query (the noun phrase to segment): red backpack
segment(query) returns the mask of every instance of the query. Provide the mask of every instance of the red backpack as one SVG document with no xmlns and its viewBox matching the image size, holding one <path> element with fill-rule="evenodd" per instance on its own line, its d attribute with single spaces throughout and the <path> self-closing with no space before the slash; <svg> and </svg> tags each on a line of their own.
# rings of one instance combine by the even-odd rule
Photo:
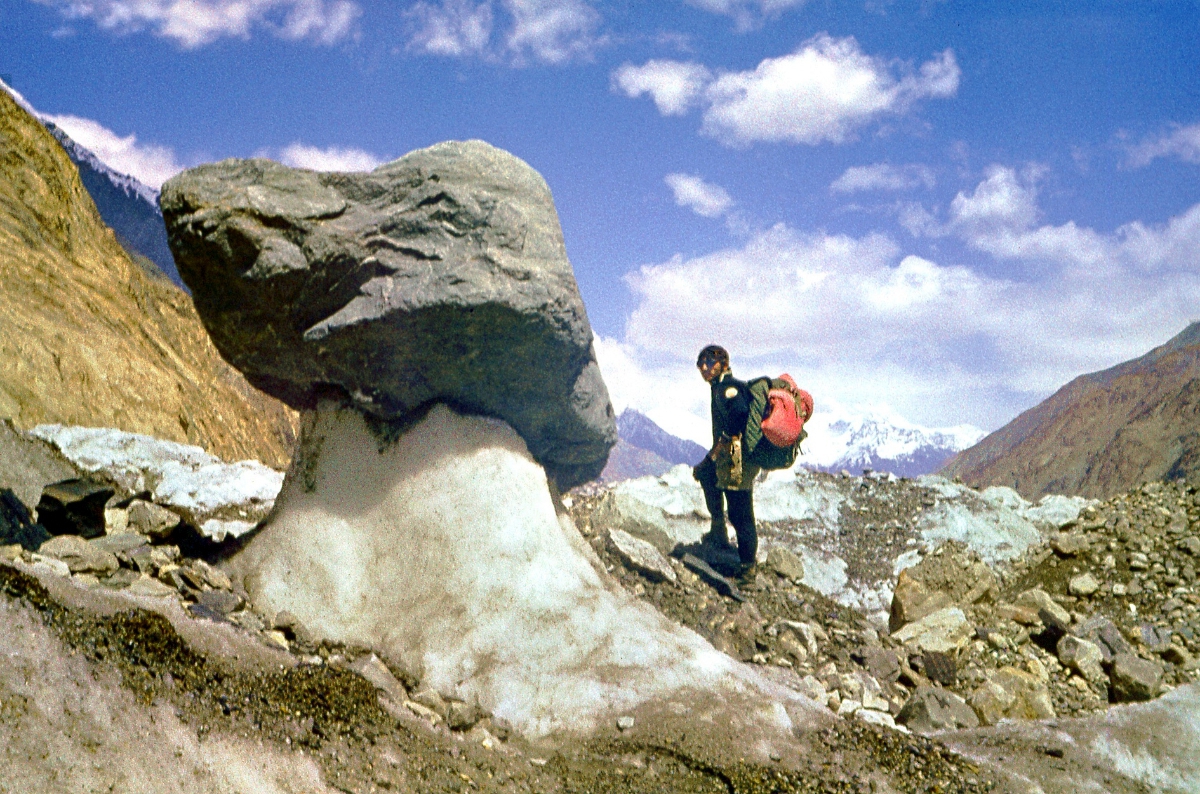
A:
<svg viewBox="0 0 1200 794">
<path fill-rule="evenodd" d="M 763 413 L 761 428 L 763 437 L 776 447 L 785 448 L 793 446 L 800 438 L 804 424 L 811 416 L 813 411 L 813 399 L 809 393 L 799 388 L 792 377 L 786 373 L 777 379 L 787 384 L 781 388 L 771 388 L 767 394 L 767 406 Z"/>
</svg>

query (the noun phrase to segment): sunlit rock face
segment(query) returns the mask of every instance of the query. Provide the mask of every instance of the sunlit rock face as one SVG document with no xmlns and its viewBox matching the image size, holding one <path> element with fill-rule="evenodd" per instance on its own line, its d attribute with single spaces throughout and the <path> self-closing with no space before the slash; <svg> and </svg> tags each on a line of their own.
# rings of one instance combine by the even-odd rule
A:
<svg viewBox="0 0 1200 794">
<path fill-rule="evenodd" d="M 390 421 L 437 402 L 505 420 L 523 437 L 534 457 L 562 490 L 598 476 L 616 439 L 615 417 L 593 353 L 591 330 L 566 251 L 551 193 L 540 175 L 520 159 L 480 141 L 447 142 L 411 153 L 370 173 L 322 173 L 290 168 L 265 160 L 229 160 L 188 170 L 164 184 L 161 201 L 172 251 L 206 327 L 220 352 L 257 386 L 297 408 L 311 408 L 322 395 L 337 392 L 367 415 Z"/>
<path fill-rule="evenodd" d="M 277 500 L 274 517 L 232 565 L 257 607 L 268 613 L 287 609 L 319 637 L 376 648 L 427 687 L 480 706 L 535 736 L 555 731 L 589 731 L 621 715 L 670 702 L 690 715 L 716 709 L 754 741 L 785 738 L 792 728 L 815 723 L 814 708 L 798 696 L 778 691 L 704 641 L 614 585 L 565 513 L 558 512 L 547 478 L 518 435 L 502 421 L 460 415 L 441 405 L 394 439 L 352 409 L 325 402 L 305 415 L 301 448 Z"/>
</svg>

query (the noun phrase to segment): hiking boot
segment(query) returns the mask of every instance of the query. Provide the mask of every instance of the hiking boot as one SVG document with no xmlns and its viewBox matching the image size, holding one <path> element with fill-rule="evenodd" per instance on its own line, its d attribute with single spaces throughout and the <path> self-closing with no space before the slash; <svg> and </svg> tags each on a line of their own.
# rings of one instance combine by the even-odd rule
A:
<svg viewBox="0 0 1200 794">
<path fill-rule="evenodd" d="M 754 563 L 743 563 L 739 569 L 736 580 L 740 588 L 753 588 L 757 583 L 758 566 Z"/>
<path fill-rule="evenodd" d="M 719 529 L 715 527 L 701 537 L 701 545 L 718 550 L 725 551 L 732 549 L 725 530 L 723 527 Z"/>
</svg>

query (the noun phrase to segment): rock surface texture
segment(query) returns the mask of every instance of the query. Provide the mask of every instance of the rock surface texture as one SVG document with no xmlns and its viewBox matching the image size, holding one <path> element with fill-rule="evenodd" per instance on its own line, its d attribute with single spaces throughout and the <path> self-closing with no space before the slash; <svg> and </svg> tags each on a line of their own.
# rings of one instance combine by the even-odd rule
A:
<svg viewBox="0 0 1200 794">
<path fill-rule="evenodd" d="M 435 402 L 502 419 L 517 430 L 560 488 L 565 489 L 598 476 L 616 439 L 615 417 L 593 353 L 591 332 L 566 251 L 550 191 L 542 178 L 522 160 L 479 141 L 447 142 L 415 152 L 367 174 L 328 174 L 292 169 L 264 160 L 231 160 L 186 171 L 163 186 L 162 203 L 172 249 L 203 320 L 220 352 L 257 386 L 297 408 L 310 408 L 333 389 L 366 415 L 384 420 L 402 419 Z"/>
</svg>

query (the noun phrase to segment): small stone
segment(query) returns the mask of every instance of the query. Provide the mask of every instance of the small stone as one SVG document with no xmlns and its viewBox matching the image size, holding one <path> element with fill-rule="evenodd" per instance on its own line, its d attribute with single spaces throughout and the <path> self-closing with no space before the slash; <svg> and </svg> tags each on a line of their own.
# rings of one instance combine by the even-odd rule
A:
<svg viewBox="0 0 1200 794">
<path fill-rule="evenodd" d="M 39 554 L 58 559 L 66 563 L 72 573 L 84 572 L 99 573 L 112 573 L 120 567 L 117 558 L 113 553 L 93 546 L 79 535 L 61 535 L 45 542 L 39 549 Z"/>
<path fill-rule="evenodd" d="M 163 597 L 174 597 L 179 594 L 175 589 L 149 576 L 141 576 L 129 584 L 126 591 L 132 595 L 158 598 Z"/>
<path fill-rule="evenodd" d="M 895 719 L 886 711 L 864 708 L 855 712 L 856 718 L 866 723 L 889 728 L 894 730 L 896 727 Z"/>
<path fill-rule="evenodd" d="M 979 717 L 966 701 L 952 692 L 939 688 L 924 686 L 917 688 L 909 698 L 895 718 L 896 722 L 906 725 L 911 729 L 920 733 L 929 733 L 942 730 L 968 729 L 978 727 Z"/>
<path fill-rule="evenodd" d="M 803 561 L 793 552 L 783 546 L 775 546 L 768 551 L 766 559 L 766 566 L 780 576 L 791 581 L 803 579 L 804 575 Z"/>
<path fill-rule="evenodd" d="M 448 705 L 445 700 L 437 690 L 430 688 L 426 688 L 412 694 L 411 700 L 424 706 L 432 710 L 444 719 L 447 714 Z"/>
<path fill-rule="evenodd" d="M 479 709 L 474 704 L 461 701 L 450 701 L 447 707 L 446 714 L 447 726 L 456 731 L 463 731 L 468 730 L 478 722 L 480 717 Z"/>
<path fill-rule="evenodd" d="M 1012 604 L 998 604 L 995 611 L 997 617 L 1005 620 L 1009 620 L 1027 626 L 1031 626 L 1040 622 L 1037 609 L 1032 607 L 1020 606 Z"/>
<path fill-rule="evenodd" d="M 1070 594 L 1080 597 L 1088 597 L 1094 594 L 1100 588 L 1100 583 L 1089 573 L 1085 573 L 1078 576 L 1071 578 L 1068 585 L 1068 590 Z"/>
<path fill-rule="evenodd" d="M 1149 700 L 1157 695 L 1161 686 L 1163 670 L 1160 664 L 1141 658 L 1129 653 L 1123 653 L 1114 657 L 1110 674 L 1114 702 L 1128 702 Z"/>
<path fill-rule="evenodd" d="M 90 540 L 89 544 L 94 548 L 109 552 L 115 555 L 125 554 L 137 548 L 146 546 L 148 542 L 146 537 L 137 533 L 129 532 L 111 534 Z"/>
<path fill-rule="evenodd" d="M 800 683 L 799 689 L 802 694 L 813 700 L 823 703 L 827 700 L 827 690 L 823 683 L 811 674 L 804 676 Z"/>
<path fill-rule="evenodd" d="M 947 686 L 953 685 L 957 679 L 957 663 L 955 657 L 948 653 L 931 652 L 924 653 L 923 659 L 925 675 L 934 681 Z"/>
<path fill-rule="evenodd" d="M 1185 551 L 1194 556 L 1200 557 L 1200 537 L 1192 536 L 1179 542 L 1178 547 L 1181 550 Z"/>
<path fill-rule="evenodd" d="M 9 545 L 0 546 L 0 559 L 11 562 L 21 559 L 24 548 L 19 544 L 11 544 Z"/>
<path fill-rule="evenodd" d="M 1073 533 L 1061 533 L 1053 538 L 1050 543 L 1051 548 L 1060 555 L 1064 557 L 1073 557 L 1088 549 L 1090 544 L 1088 539 L 1085 535 Z"/>
<path fill-rule="evenodd" d="M 275 630 L 269 630 L 262 633 L 263 638 L 266 640 L 267 644 L 285 651 L 290 651 L 290 645 L 286 637 L 282 632 Z"/>
<path fill-rule="evenodd" d="M 837 710 L 837 715 L 843 717 L 851 715 L 858 711 L 862 708 L 862 704 L 858 701 L 853 699 L 842 699 Z"/>
<path fill-rule="evenodd" d="M 1057 652 L 1059 660 L 1062 664 L 1078 673 L 1091 683 L 1102 683 L 1106 677 L 1102 666 L 1104 659 L 1103 654 L 1099 646 L 1087 640 L 1069 634 L 1062 637 L 1057 644 Z"/>
<path fill-rule="evenodd" d="M 1043 589 L 1035 588 L 1021 593 L 1017 598 L 1015 602 L 1017 606 L 1026 606 L 1036 611 L 1044 609 L 1056 618 L 1061 623 L 1069 626 L 1071 621 L 1069 612 L 1056 602 Z"/>
<path fill-rule="evenodd" d="M 962 610 L 957 607 L 949 607 L 932 613 L 913 623 L 907 625 L 892 635 L 893 639 L 926 652 L 948 653 L 961 649 L 975 633 Z"/>
<path fill-rule="evenodd" d="M 67 563 L 53 557 L 44 556 L 37 553 L 31 554 L 31 568 L 36 573 L 46 573 L 58 576 L 66 577 L 71 575 L 70 568 Z"/>
<path fill-rule="evenodd" d="M 227 615 L 240 607 L 242 603 L 242 599 L 234 593 L 223 590 L 207 590 L 200 593 L 197 603 L 223 616 Z"/>
<path fill-rule="evenodd" d="M 624 715 L 617 718 L 616 723 L 617 728 L 621 731 L 625 731 L 633 728 L 635 724 L 635 718 L 628 715 Z"/>
<path fill-rule="evenodd" d="M 626 565 L 642 573 L 654 581 L 668 581 L 674 584 L 677 580 L 677 575 L 665 556 L 649 542 L 633 536 L 623 530 L 613 528 L 609 530 L 609 538 L 614 549 Z"/>
<path fill-rule="evenodd" d="M 127 510 L 128 516 L 128 527 L 141 534 L 157 539 L 166 538 L 180 523 L 181 519 L 179 515 L 169 509 L 145 500 L 135 499 L 130 504 Z"/>
<path fill-rule="evenodd" d="M 1114 596 L 1123 597 L 1127 594 L 1127 586 L 1123 583 L 1113 583 L 1111 592 Z"/>
</svg>

